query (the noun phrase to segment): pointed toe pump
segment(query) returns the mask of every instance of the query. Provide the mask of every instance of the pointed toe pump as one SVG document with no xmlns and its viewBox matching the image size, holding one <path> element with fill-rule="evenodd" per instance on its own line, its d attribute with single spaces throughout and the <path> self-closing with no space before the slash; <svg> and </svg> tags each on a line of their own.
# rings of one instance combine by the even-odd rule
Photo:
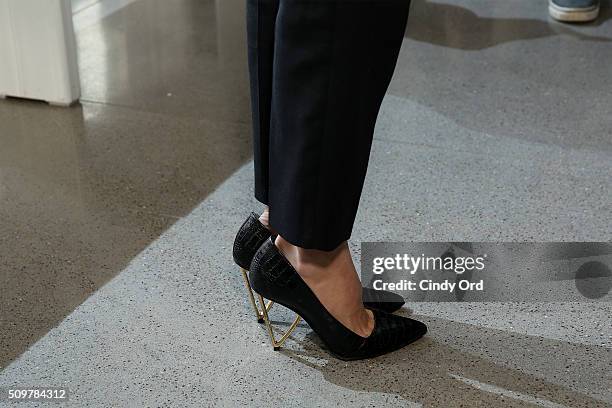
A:
<svg viewBox="0 0 612 408">
<path fill-rule="evenodd" d="M 280 252 L 270 239 L 263 243 L 254 256 L 249 274 L 250 284 L 263 306 L 263 298 L 269 299 L 290 309 L 305 320 L 317 334 L 332 354 L 343 360 L 355 360 L 375 357 L 401 348 L 421 338 L 428 331 L 424 324 L 415 320 L 394 315 L 378 310 L 372 310 L 374 315 L 374 329 L 368 337 L 362 337 L 347 328 L 330 314 L 288 261 Z M 287 337 L 279 341 L 275 340 L 265 306 L 262 312 L 273 345 L 277 350 Z"/>
<path fill-rule="evenodd" d="M 254 295 L 251 289 L 247 272 L 255 254 L 262 244 L 272 236 L 270 231 L 259 221 L 259 217 L 256 213 L 251 213 L 242 225 L 235 238 L 233 249 L 233 257 L 235 262 L 240 268 L 250 301 L 259 323 L 264 323 L 264 317 L 263 308 L 269 311 L 273 304 L 273 301 L 268 301 L 262 309 L 257 306 Z M 363 293 L 364 305 L 369 308 L 384 311 L 390 313 L 400 309 L 405 303 L 403 299 L 400 295 L 391 292 L 383 291 L 378 291 L 368 288 L 363 288 Z M 296 319 L 291 327 L 295 328 L 299 322 L 299 318 Z"/>
</svg>

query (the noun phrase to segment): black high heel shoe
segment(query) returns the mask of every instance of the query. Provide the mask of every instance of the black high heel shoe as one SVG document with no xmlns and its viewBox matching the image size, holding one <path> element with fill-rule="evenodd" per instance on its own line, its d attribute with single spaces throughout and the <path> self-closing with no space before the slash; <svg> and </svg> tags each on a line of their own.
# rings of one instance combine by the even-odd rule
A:
<svg viewBox="0 0 612 408">
<path fill-rule="evenodd" d="M 374 316 L 374 328 L 370 336 L 363 338 L 347 328 L 330 314 L 284 256 L 280 252 L 271 240 L 266 240 L 256 253 L 251 264 L 250 273 L 250 285 L 257 294 L 262 305 L 264 297 L 290 309 L 302 317 L 317 334 L 332 354 L 343 360 L 355 360 L 375 357 L 401 348 L 421 338 L 427 331 L 425 324 L 412 319 L 401 317 L 372 309 Z M 263 313 L 274 348 L 278 349 L 281 345 L 275 340 L 265 306 Z"/>
<path fill-rule="evenodd" d="M 234 260 L 240 268 L 247 290 L 250 302 L 256 314 L 259 323 L 264 323 L 263 311 L 260 311 L 257 305 L 249 283 L 249 279 L 247 273 L 250 267 L 251 262 L 256 252 L 264 242 L 272 236 L 270 231 L 259 221 L 259 217 L 256 213 L 251 213 L 239 230 L 235 238 L 233 249 L 233 254 Z M 368 288 L 363 288 L 363 294 L 364 304 L 367 308 L 379 310 L 391 313 L 401 308 L 405 304 L 404 300 L 400 295 L 386 291 L 378 291 Z M 270 301 L 266 303 L 265 307 L 268 312 L 274 303 Z M 294 324 L 297 325 L 297 318 Z"/>
</svg>

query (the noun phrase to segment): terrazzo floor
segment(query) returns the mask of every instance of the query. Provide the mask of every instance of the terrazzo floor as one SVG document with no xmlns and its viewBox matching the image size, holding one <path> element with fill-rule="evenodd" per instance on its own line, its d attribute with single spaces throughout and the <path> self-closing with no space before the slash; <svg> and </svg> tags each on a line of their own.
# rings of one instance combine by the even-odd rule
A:
<svg viewBox="0 0 612 408">
<path fill-rule="evenodd" d="M 409 303 L 400 313 L 422 319 L 430 328 L 426 337 L 408 348 L 373 360 L 345 363 L 327 355 L 307 326 L 302 324 L 280 353 L 269 348 L 264 328 L 253 320 L 241 278 L 231 259 L 232 236 L 250 211 L 262 208 L 253 200 L 249 102 L 244 39 L 244 2 L 240 0 L 77 0 L 74 15 L 83 93 L 81 105 L 66 109 L 26 100 L 0 100 L 0 387 L 66 387 L 71 397 L 59 405 L 71 407 L 244 406 L 389 406 L 430 407 L 481 406 L 612 407 L 612 307 L 610 302 L 576 300 L 571 302 Z M 612 12 L 606 2 L 596 23 L 568 27 L 548 19 L 546 1 L 415 0 L 397 68 L 377 124 L 369 171 L 351 243 L 357 261 L 361 241 L 610 241 L 612 234 L 612 70 Z M 292 315 L 278 307 L 273 317 L 282 327 Z M 45 403 L 28 403 L 23 406 L 49 406 Z"/>
</svg>

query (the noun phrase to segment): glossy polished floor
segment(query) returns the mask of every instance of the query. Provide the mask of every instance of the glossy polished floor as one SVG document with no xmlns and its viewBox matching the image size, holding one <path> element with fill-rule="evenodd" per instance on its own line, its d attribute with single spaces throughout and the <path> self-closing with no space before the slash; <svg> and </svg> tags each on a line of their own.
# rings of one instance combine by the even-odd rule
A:
<svg viewBox="0 0 612 408">
<path fill-rule="evenodd" d="M 349 364 L 334 359 L 318 349 L 316 337 L 303 325 L 282 352 L 272 352 L 263 329 L 253 321 L 230 250 L 234 232 L 248 212 L 259 208 L 252 198 L 252 169 L 243 0 L 74 0 L 74 7 L 83 97 L 80 105 L 65 110 L 39 102 L 7 99 L 0 104 L 0 386 L 66 386 L 71 393 L 67 406 L 330 406 L 508 406 L 587 407 L 612 406 L 612 305 L 603 302 L 412 304 L 405 311 L 429 323 L 430 334 L 414 346 L 382 358 Z M 606 3 L 596 23 L 570 26 L 549 21 L 545 0 L 455 0 L 435 1 L 414 0 L 396 74 L 380 114 L 366 186 L 353 237 L 356 259 L 361 241 L 463 241 L 609 241 L 612 237 L 612 12 Z M 292 317 L 279 310 L 275 318 L 282 322 Z"/>
</svg>

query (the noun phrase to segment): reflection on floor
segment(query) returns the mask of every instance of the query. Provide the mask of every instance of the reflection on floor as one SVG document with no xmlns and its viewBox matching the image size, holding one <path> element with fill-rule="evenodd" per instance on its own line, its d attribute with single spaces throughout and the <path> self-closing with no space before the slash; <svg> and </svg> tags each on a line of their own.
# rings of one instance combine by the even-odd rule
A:
<svg viewBox="0 0 612 408">
<path fill-rule="evenodd" d="M 83 93 L 82 105 L 67 110 L 19 100 L 0 101 L 0 364 L 0 386 L 67 386 L 72 394 L 68 406 L 157 406 L 248 405 L 451 406 L 609 406 L 612 335 L 609 303 L 499 304 L 413 304 L 402 313 L 415 313 L 430 324 L 429 336 L 412 347 L 372 361 L 344 364 L 321 351 L 307 326 L 301 327 L 284 352 L 271 352 L 263 329 L 253 321 L 229 252 L 234 231 L 248 211 L 259 208 L 251 197 L 250 134 L 242 0 L 136 0 L 75 0 L 75 16 Z M 465 0 L 415 1 L 396 74 L 380 116 L 368 178 L 353 238 L 357 256 L 359 241 L 401 240 L 611 240 L 612 118 L 609 87 L 612 33 L 609 8 L 594 25 L 565 26 L 547 20 L 545 2 Z M 283 323 L 291 316 L 278 308 L 274 317 Z"/>
</svg>

